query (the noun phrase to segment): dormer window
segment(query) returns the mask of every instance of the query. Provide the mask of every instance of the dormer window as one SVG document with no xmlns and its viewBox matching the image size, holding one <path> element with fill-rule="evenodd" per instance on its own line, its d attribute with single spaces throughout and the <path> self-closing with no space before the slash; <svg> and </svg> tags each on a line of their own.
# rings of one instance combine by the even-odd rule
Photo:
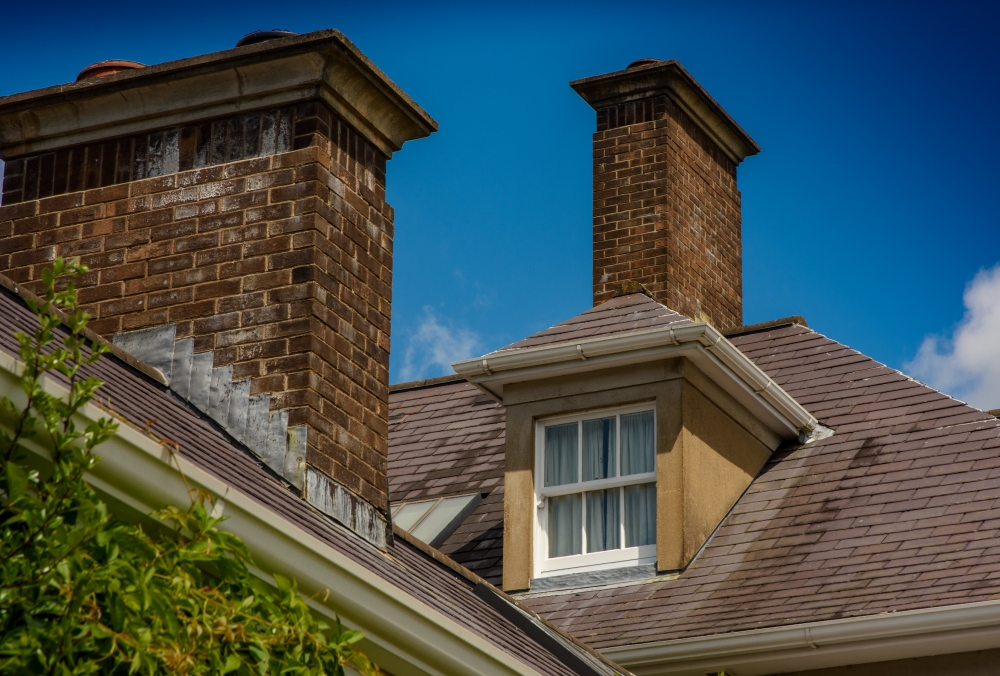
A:
<svg viewBox="0 0 1000 676">
<path fill-rule="evenodd" d="M 654 409 L 651 405 L 601 411 L 538 421 L 536 433 L 536 495 L 537 512 L 535 577 L 544 577 L 653 563 L 656 558 L 656 424 Z"/>
</svg>

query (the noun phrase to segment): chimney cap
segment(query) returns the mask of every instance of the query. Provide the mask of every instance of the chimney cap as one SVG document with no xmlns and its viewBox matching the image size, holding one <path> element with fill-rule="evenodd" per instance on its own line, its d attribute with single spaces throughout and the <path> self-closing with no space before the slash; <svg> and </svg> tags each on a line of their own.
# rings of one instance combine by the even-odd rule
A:
<svg viewBox="0 0 1000 676">
<path fill-rule="evenodd" d="M 256 44 L 270 40 L 299 35 L 297 33 L 283 29 L 272 29 L 270 30 L 260 30 L 251 32 L 242 37 L 234 46 L 239 47 Z"/>
<path fill-rule="evenodd" d="M 576 80 L 568 84 L 596 110 L 662 95 L 670 97 L 737 164 L 747 157 L 760 152 L 760 147 L 721 106 L 676 60 L 656 61 L 641 59 L 623 70 Z"/>
<path fill-rule="evenodd" d="M 146 67 L 145 64 L 133 61 L 125 60 L 106 60 L 91 64 L 81 70 L 76 79 L 77 82 L 93 78 L 116 74 L 123 71 L 142 68 Z"/>
</svg>

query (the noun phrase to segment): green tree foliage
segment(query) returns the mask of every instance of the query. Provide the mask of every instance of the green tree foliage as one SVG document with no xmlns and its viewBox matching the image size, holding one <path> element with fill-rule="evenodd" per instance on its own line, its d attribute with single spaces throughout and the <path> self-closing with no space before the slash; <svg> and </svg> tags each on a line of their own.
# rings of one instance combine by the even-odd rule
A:
<svg viewBox="0 0 1000 676">
<path fill-rule="evenodd" d="M 83 477 L 99 460 L 93 450 L 115 433 L 118 424 L 106 417 L 79 430 L 77 412 L 93 398 L 101 382 L 81 374 L 81 367 L 95 362 L 108 348 L 100 344 L 87 345 L 81 333 L 89 317 L 78 310 L 72 278 L 86 270 L 83 266 L 59 260 L 43 274 L 45 291 L 39 303 L 30 304 L 40 323 L 32 335 L 18 334 L 24 371 L 21 380 L 27 402 L 17 406 L 6 396 L 0 402 L 9 425 L 0 434 L 0 674 L 343 674 L 345 664 L 367 675 L 379 672 L 355 647 L 361 633 L 325 625 L 311 613 L 292 581 L 275 576 L 276 587 L 250 573 L 250 554 L 239 538 L 218 528 L 210 496 L 195 493 L 187 509 L 168 508 L 152 516 L 167 527 L 155 535 L 135 524 L 116 519 Z M 57 373 L 69 381 L 69 394 L 63 399 L 46 393 L 43 380 Z M 49 453 L 51 464 L 32 465 L 26 444 Z"/>
</svg>

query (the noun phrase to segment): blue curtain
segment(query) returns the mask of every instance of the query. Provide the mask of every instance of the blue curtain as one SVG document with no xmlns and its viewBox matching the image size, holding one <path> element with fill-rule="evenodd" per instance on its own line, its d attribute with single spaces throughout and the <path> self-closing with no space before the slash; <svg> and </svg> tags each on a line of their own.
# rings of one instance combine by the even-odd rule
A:
<svg viewBox="0 0 1000 676">
<path fill-rule="evenodd" d="M 583 429 L 583 465 L 582 469 L 583 481 L 588 481 L 607 478 L 616 476 L 615 457 L 616 434 L 614 417 L 584 421 L 582 425 Z"/>
<path fill-rule="evenodd" d="M 590 492 L 586 493 L 587 552 L 595 552 L 620 548 L 620 518 L 619 513 L 620 491 L 619 487 L 607 490 Z"/>
<path fill-rule="evenodd" d="M 654 416 L 652 411 L 621 415 L 621 454 L 622 476 L 650 472 L 654 471 L 655 460 Z"/>
<path fill-rule="evenodd" d="M 582 554 L 582 494 L 575 494 L 570 496 L 554 497 L 548 499 L 548 519 L 549 553 L 550 558 Z"/>
<path fill-rule="evenodd" d="M 625 547 L 635 547 L 655 543 L 656 527 L 656 506 L 655 502 L 656 494 L 655 483 L 624 487 L 624 509 Z"/>
<path fill-rule="evenodd" d="M 578 466 L 577 462 L 578 450 L 578 427 L 576 422 L 568 424 L 545 427 L 545 453 L 544 486 L 554 486 L 578 482 Z"/>
</svg>

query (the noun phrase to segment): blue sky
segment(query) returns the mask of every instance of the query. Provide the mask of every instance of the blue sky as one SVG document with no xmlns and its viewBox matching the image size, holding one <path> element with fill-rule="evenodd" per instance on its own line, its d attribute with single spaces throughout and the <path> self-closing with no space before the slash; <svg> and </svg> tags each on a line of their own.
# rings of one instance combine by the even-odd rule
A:
<svg viewBox="0 0 1000 676">
<path fill-rule="evenodd" d="M 1000 95 L 995 30 L 1000 12 L 987 6 L 845 3 L 709 3 L 506 5 L 243 2 L 108 3 L 98 11 L 41 3 L 4 8 L 5 37 L 0 46 L 0 95 L 71 81 L 82 67 L 98 59 L 123 58 L 155 63 L 230 47 L 247 31 L 278 27 L 300 32 L 338 27 L 441 124 L 438 134 L 406 145 L 389 163 L 388 192 L 396 213 L 392 381 L 440 375 L 448 360 L 499 347 L 589 308 L 591 301 L 591 136 L 594 113 L 566 84 L 572 79 L 618 70 L 639 57 L 677 58 L 758 142 L 764 151 L 740 165 L 739 182 L 743 195 L 745 322 L 752 323 L 801 313 L 813 328 L 891 365 L 907 369 L 989 409 L 1000 403 L 1000 309 L 1000 236 L 998 203 L 1000 132 L 995 121 Z"/>
</svg>

